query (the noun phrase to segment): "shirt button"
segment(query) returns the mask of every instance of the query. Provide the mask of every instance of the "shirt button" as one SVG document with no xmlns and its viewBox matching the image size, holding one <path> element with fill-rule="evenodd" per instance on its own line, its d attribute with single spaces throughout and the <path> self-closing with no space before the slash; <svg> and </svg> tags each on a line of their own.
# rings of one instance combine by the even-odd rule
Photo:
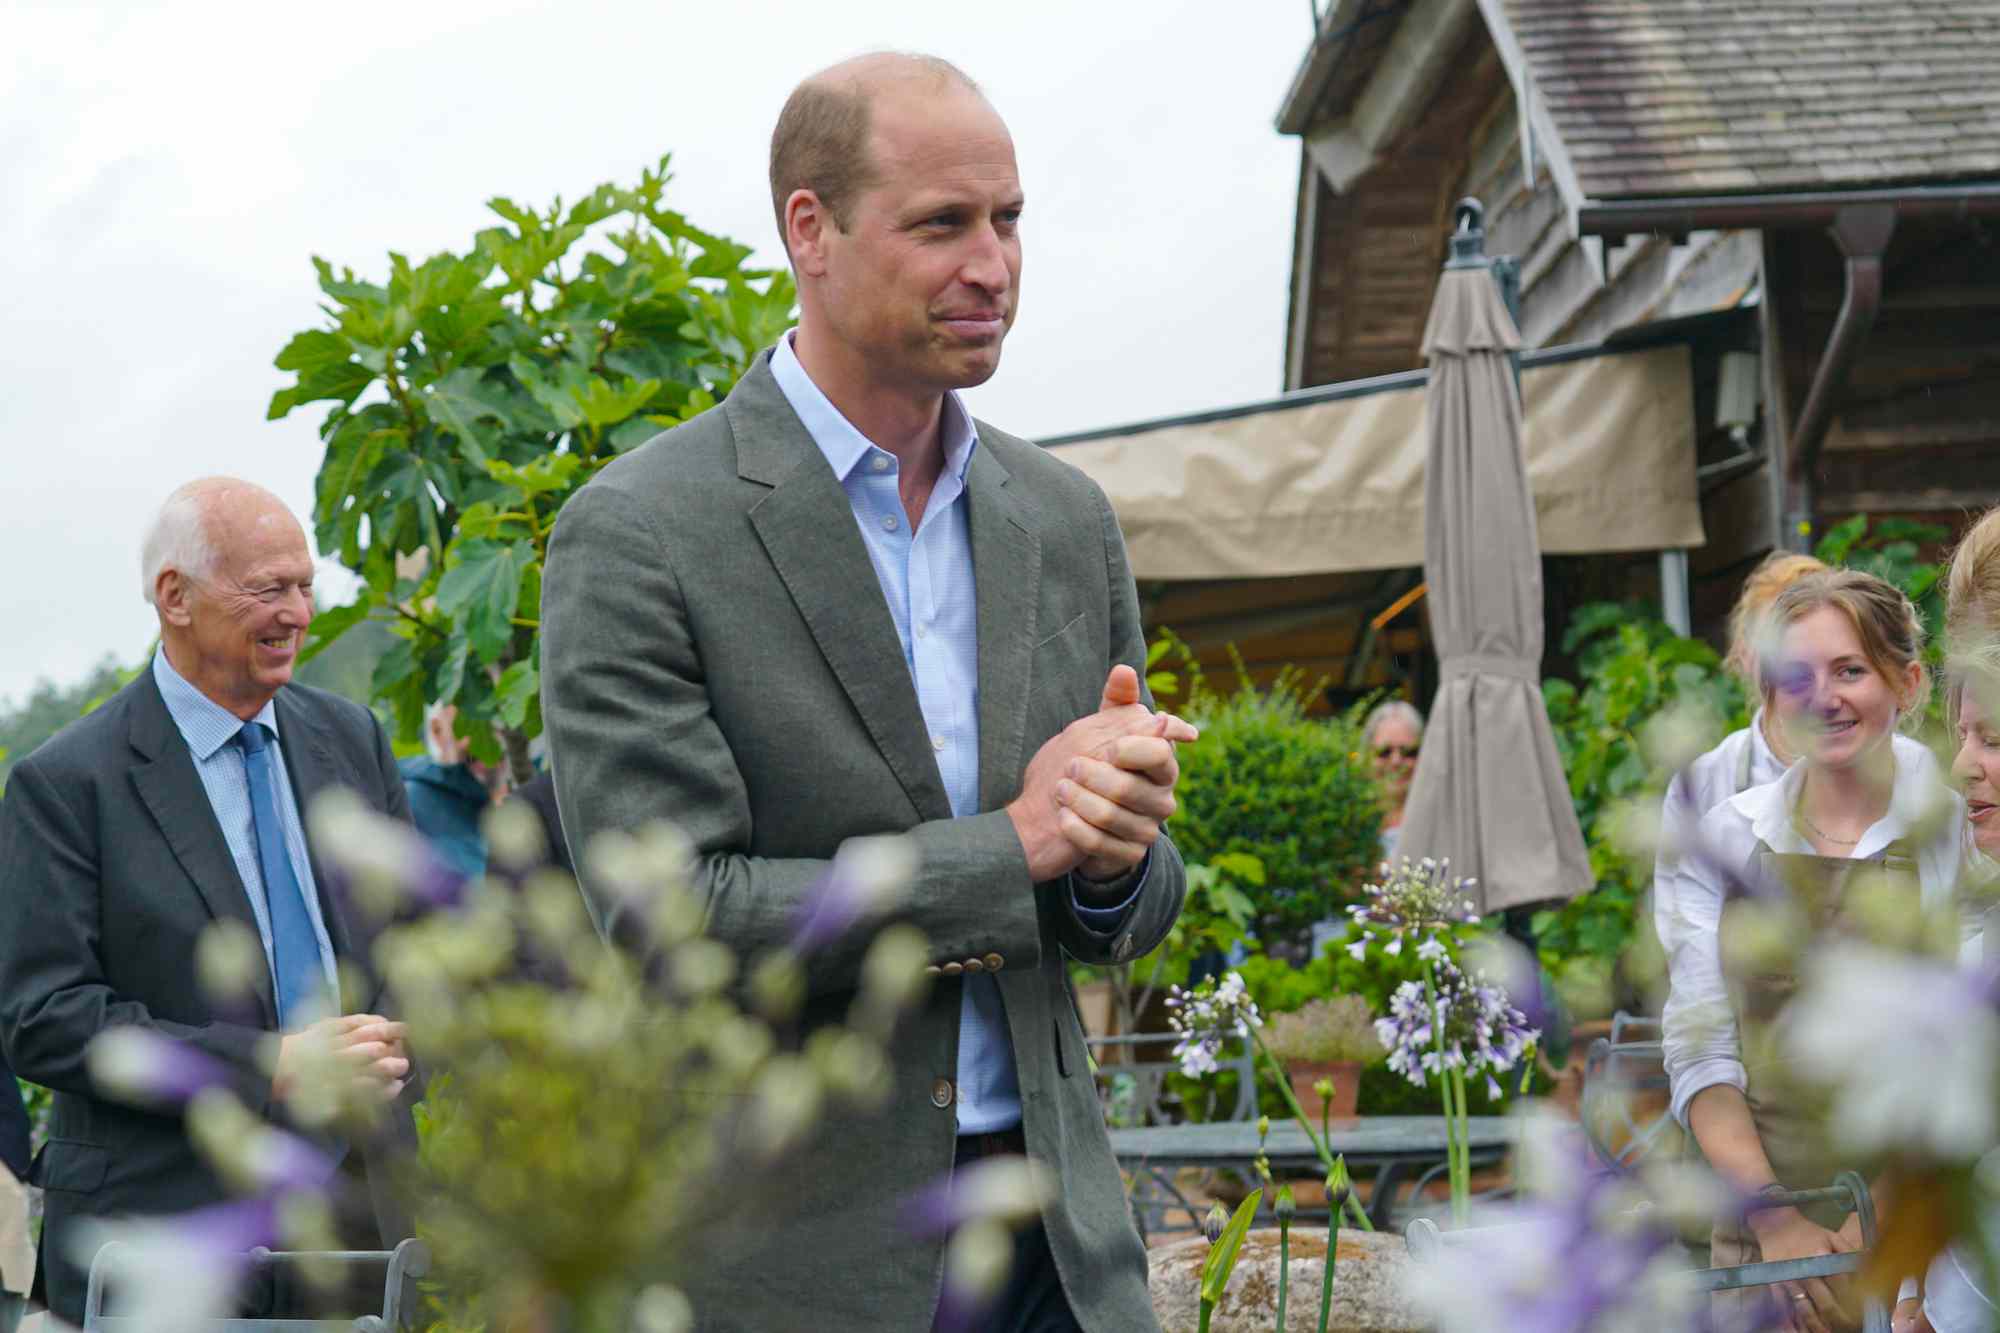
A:
<svg viewBox="0 0 2000 1333">
<path fill-rule="evenodd" d="M 872 470 L 878 473 L 888 470 L 889 465 L 889 459 L 878 455 L 873 458 L 870 465 Z"/>
<path fill-rule="evenodd" d="M 947 748 L 947 742 L 945 738 L 941 736 L 933 736 L 932 739 L 934 750 L 941 753 Z"/>
<path fill-rule="evenodd" d="M 928 631 L 924 625 L 918 624 L 915 628 L 915 636 L 919 639 L 923 639 L 927 637 Z"/>
<path fill-rule="evenodd" d="M 934 1106 L 940 1109 L 944 1109 L 950 1107 L 954 1099 L 954 1089 L 950 1080 L 943 1078 L 935 1079 L 931 1092 L 931 1099 Z"/>
<path fill-rule="evenodd" d="M 893 516 L 884 516 L 881 521 L 882 527 L 888 531 L 894 531 L 899 527 L 898 520 Z"/>
</svg>

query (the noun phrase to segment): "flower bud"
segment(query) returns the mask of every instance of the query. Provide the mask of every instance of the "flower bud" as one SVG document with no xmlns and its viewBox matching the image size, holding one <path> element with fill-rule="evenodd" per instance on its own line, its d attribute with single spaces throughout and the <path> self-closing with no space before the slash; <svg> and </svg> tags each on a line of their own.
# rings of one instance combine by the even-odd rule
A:
<svg viewBox="0 0 2000 1333">
<path fill-rule="evenodd" d="M 1203 1232 L 1209 1244 L 1213 1245 L 1219 1241 L 1229 1222 L 1229 1214 L 1219 1201 L 1213 1203 L 1203 1222 Z"/>
<path fill-rule="evenodd" d="M 1335 1090 L 1332 1080 L 1327 1078 L 1322 1078 L 1315 1081 L 1312 1087 L 1314 1094 L 1324 1102 L 1332 1100 Z"/>
<path fill-rule="evenodd" d="M 1268 1115 L 1258 1117 L 1257 1126 L 1257 1131 L 1260 1141 L 1268 1136 L 1270 1129 L 1270 1121 Z"/>
<path fill-rule="evenodd" d="M 1344 1161 L 1344 1156 L 1336 1157 L 1334 1166 L 1326 1178 L 1325 1186 L 1328 1202 L 1334 1213 L 1336 1225 L 1338 1220 L 1339 1210 L 1344 1207 L 1352 1194 L 1352 1187 Z"/>
<path fill-rule="evenodd" d="M 1293 1191 L 1290 1185 L 1279 1188 L 1274 1205 L 1274 1214 L 1281 1225 L 1289 1224 L 1296 1215 L 1296 1206 Z"/>
</svg>

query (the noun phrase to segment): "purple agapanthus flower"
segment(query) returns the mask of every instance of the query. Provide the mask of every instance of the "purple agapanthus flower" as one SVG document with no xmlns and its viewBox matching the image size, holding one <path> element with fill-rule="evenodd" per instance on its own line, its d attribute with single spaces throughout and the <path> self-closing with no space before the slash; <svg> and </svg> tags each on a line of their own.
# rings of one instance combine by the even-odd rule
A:
<svg viewBox="0 0 2000 1333">
<path fill-rule="evenodd" d="M 145 1027 L 126 1025 L 105 1029 L 90 1044 L 86 1060 L 94 1085 L 114 1099 L 149 1104 L 183 1105 L 208 1088 L 228 1085 L 229 1073 L 222 1063 L 201 1050 Z"/>
<path fill-rule="evenodd" d="M 790 948 L 795 955 L 807 957 L 864 923 L 891 910 L 902 895 L 916 869 L 915 852 L 899 837 L 854 838 L 840 848 L 831 866 L 800 907 L 793 926 Z"/>
<path fill-rule="evenodd" d="M 1469 977 L 1446 959 L 1434 961 L 1435 1003 L 1421 981 L 1404 982 L 1391 997 L 1389 1015 L 1376 1021 L 1377 1036 L 1389 1051 L 1388 1066 L 1417 1086 L 1424 1086 L 1428 1078 L 1455 1067 L 1470 1075 L 1486 1073 L 1490 1097 L 1502 1095 L 1494 1076 L 1512 1071 L 1538 1033 L 1501 990 L 1481 977 Z M 1442 1023 L 1442 1050 L 1437 1039 L 1438 1023 Z"/>
<path fill-rule="evenodd" d="M 1179 1035 L 1172 1053 L 1186 1077 L 1199 1078 L 1217 1072 L 1222 1043 L 1232 1037 L 1247 1037 L 1251 1030 L 1262 1026 L 1262 1015 L 1248 993 L 1242 974 L 1232 971 L 1219 980 L 1207 978 L 1191 991 L 1173 985 L 1166 1000 L 1170 1027 Z"/>
<path fill-rule="evenodd" d="M 1474 878 L 1452 879 L 1449 860 L 1427 858 L 1414 862 L 1405 856 L 1395 868 L 1385 861 L 1380 868 L 1382 883 L 1363 885 L 1364 900 L 1347 909 L 1359 931 L 1347 947 L 1351 956 L 1359 960 L 1378 933 L 1386 938 L 1385 951 L 1392 955 L 1400 954 L 1407 936 L 1415 938 L 1420 949 L 1434 937 L 1448 935 L 1458 925 L 1475 924 L 1480 920 L 1471 891 L 1478 885 Z"/>
</svg>

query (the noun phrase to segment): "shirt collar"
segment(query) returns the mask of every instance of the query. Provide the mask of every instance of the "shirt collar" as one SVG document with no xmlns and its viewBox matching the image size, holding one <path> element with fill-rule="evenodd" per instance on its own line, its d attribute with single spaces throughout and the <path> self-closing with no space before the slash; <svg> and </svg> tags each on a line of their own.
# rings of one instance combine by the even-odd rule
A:
<svg viewBox="0 0 2000 1333">
<path fill-rule="evenodd" d="M 1877 855 L 1895 840 L 1906 837 L 1939 814 L 1939 800 L 1949 803 L 1949 794 L 1936 780 L 1935 761 L 1926 762 L 1927 751 L 1920 757 L 1907 754 L 1892 735 L 1888 742 L 1895 767 L 1890 803 L 1883 817 L 1865 831 L 1850 855 L 1858 859 Z M 1773 851 L 1817 854 L 1793 820 L 1807 771 L 1805 760 L 1794 762 L 1777 781 L 1749 789 L 1732 799 L 1737 809 L 1751 820 L 1753 833 Z"/>
<path fill-rule="evenodd" d="M 869 454 L 882 451 L 846 419 L 812 380 L 799 361 L 792 345 L 794 331 L 788 331 L 778 342 L 771 355 L 771 370 L 783 394 L 840 481 L 844 481 Z M 940 425 L 943 443 L 945 472 L 963 483 L 977 440 L 977 432 L 957 392 L 949 390 L 944 396 Z"/>
<path fill-rule="evenodd" d="M 169 661 L 162 645 L 156 650 L 152 665 L 153 675 L 169 713 L 197 761 L 206 762 L 224 745 L 229 743 L 242 728 L 244 721 L 209 698 L 182 676 Z M 252 720 L 264 724 L 275 737 L 279 729 L 274 701 L 268 701 Z"/>
</svg>

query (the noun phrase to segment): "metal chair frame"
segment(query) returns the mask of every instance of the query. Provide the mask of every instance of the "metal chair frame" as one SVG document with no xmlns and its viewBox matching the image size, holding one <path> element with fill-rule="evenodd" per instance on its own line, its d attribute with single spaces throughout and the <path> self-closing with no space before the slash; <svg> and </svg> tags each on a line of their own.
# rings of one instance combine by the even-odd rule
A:
<svg viewBox="0 0 2000 1333">
<path fill-rule="evenodd" d="M 1666 1091 L 1670 1085 L 1664 1067 L 1658 1020 L 1620 1011 L 1614 1016 L 1611 1036 L 1594 1041 L 1587 1056 L 1579 1116 L 1592 1151 L 1604 1165 L 1624 1175 L 1678 1132 L 1678 1125 L 1668 1110 L 1643 1124 L 1634 1119 L 1625 1093 Z M 1625 1144 L 1613 1149 L 1602 1130 L 1606 1119 L 1625 1132 Z"/>
<path fill-rule="evenodd" d="M 282 1264 L 313 1262 L 344 1266 L 381 1265 L 385 1271 L 382 1312 L 336 1319 L 222 1318 L 202 1324 L 203 1333 L 303 1333 L 307 1330 L 340 1330 L 349 1333 L 398 1333 L 406 1316 L 415 1313 L 405 1307 L 405 1296 L 410 1280 L 428 1274 L 431 1254 L 422 1240 L 404 1239 L 392 1251 L 273 1251 L 261 1246 L 248 1252 L 253 1269 L 263 1269 Z M 105 1315 L 106 1281 L 121 1259 L 125 1245 L 112 1241 L 99 1248 L 92 1259 L 87 1282 L 84 1333 L 141 1333 L 154 1322 L 144 1315 Z"/>
<path fill-rule="evenodd" d="M 1860 1218 L 1864 1246 L 1857 1252 L 1691 1270 L 1686 1277 L 1692 1291 L 1714 1292 L 1843 1275 L 1859 1270 L 1878 1241 L 1876 1217 L 1868 1186 L 1859 1173 L 1850 1170 L 1839 1173 L 1830 1186 L 1810 1189 L 1772 1191 L 1764 1198 L 1773 1206 L 1807 1206 L 1824 1203 L 1843 1203 Z M 1444 1232 L 1428 1217 L 1413 1220 L 1405 1230 L 1406 1248 L 1414 1261 L 1427 1264 L 1438 1262 L 1446 1249 L 1470 1242 L 1489 1227 Z M 1864 1303 L 1862 1333 L 1890 1333 L 1889 1313 L 1877 1301 Z"/>
<path fill-rule="evenodd" d="M 1179 1121 L 1165 1086 L 1166 1076 L 1180 1068 L 1173 1060 L 1148 1061 L 1132 1059 L 1109 1064 L 1098 1058 L 1100 1052 L 1134 1052 L 1142 1046 L 1170 1046 L 1177 1038 L 1172 1033 L 1142 1033 L 1111 1036 L 1085 1036 L 1096 1078 L 1108 1118 L 1111 1080 L 1122 1074 L 1134 1078 L 1139 1092 L 1138 1113 L 1141 1124 L 1171 1124 Z M 1200 1229 L 1202 1213 L 1177 1186 L 1172 1168 L 1147 1165 L 1135 1171 L 1127 1202 L 1142 1239 L 1157 1231 Z M 1248 1037 L 1235 1037 L 1229 1042 L 1239 1053 L 1220 1061 L 1220 1067 L 1238 1072 L 1237 1098 L 1224 1120 L 1251 1121 L 1257 1112 L 1255 1056 Z M 1177 1211 L 1187 1217 L 1186 1227 L 1167 1228 L 1167 1216 Z"/>
</svg>

